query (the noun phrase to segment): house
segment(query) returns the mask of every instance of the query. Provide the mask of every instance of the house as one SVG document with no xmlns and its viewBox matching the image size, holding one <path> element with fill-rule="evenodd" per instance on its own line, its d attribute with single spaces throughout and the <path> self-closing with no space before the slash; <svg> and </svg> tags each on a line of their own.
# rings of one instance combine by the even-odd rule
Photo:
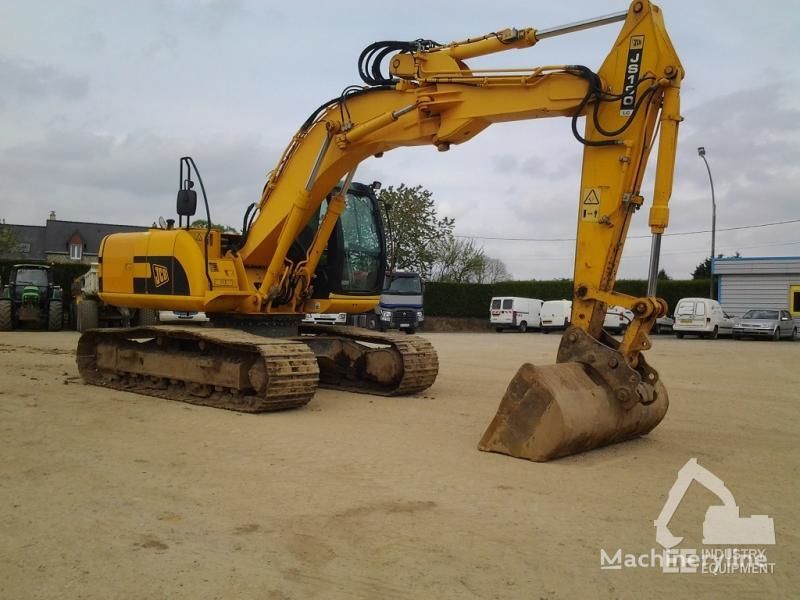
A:
<svg viewBox="0 0 800 600">
<path fill-rule="evenodd" d="M 789 311 L 795 319 L 800 319 L 800 256 L 789 256 L 785 257 L 737 257 L 715 258 L 713 262 L 713 274 L 718 277 L 718 287 L 717 298 L 731 316 L 740 316 L 747 310 L 753 308 L 764 308 Z"/>
<path fill-rule="evenodd" d="M 3 234 L 12 240 L 12 248 L 4 252 L 0 251 L 0 259 L 11 261 L 42 261 L 50 263 L 83 263 L 88 264 L 97 261 L 101 241 L 107 234 L 116 233 L 146 231 L 148 227 L 57 220 L 55 212 L 51 212 L 44 226 L 0 224 Z"/>
</svg>

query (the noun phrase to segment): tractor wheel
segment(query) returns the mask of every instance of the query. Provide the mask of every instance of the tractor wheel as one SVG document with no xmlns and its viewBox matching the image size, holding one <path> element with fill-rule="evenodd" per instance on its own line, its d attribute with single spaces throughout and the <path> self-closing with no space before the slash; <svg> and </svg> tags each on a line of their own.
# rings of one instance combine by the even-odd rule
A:
<svg viewBox="0 0 800 600">
<path fill-rule="evenodd" d="M 153 309 L 140 309 L 137 311 L 136 322 L 137 326 L 151 326 L 158 325 L 159 322 L 158 317 L 158 313 Z"/>
<path fill-rule="evenodd" d="M 79 332 L 83 332 L 89 329 L 99 328 L 99 317 L 98 304 L 96 300 L 83 300 L 78 304 L 77 317 L 77 328 Z"/>
<path fill-rule="evenodd" d="M 12 309 L 12 302 L 8 300 L 0 300 L 0 331 L 9 331 L 13 330 Z"/>
<path fill-rule="evenodd" d="M 48 309 L 48 316 L 47 327 L 49 331 L 61 331 L 63 327 L 63 306 L 62 301 L 54 301 L 56 300 L 50 302 Z"/>
</svg>

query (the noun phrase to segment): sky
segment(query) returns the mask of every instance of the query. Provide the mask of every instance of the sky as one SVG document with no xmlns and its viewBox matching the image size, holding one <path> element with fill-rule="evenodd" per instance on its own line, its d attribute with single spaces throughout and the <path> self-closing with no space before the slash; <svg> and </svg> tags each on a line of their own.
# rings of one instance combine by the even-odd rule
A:
<svg viewBox="0 0 800 600">
<path fill-rule="evenodd" d="M 258 200 L 266 176 L 298 127 L 319 104 L 359 81 L 356 64 L 360 51 L 373 40 L 429 38 L 443 43 L 510 27 L 549 27 L 627 9 L 623 1 L 473 1 L 402 4 L 359 0 L 328 2 L 249 2 L 244 0 L 38 1 L 0 1 L 0 219 L 17 224 L 42 224 L 52 209 L 64 220 L 150 225 L 158 216 L 173 217 L 179 156 L 194 156 L 208 190 L 213 220 L 239 227 L 247 205 Z M 682 116 L 669 233 L 711 229 L 711 195 L 707 170 L 696 149 L 704 145 L 714 180 L 717 204 L 717 253 L 751 256 L 800 255 L 800 222 L 732 230 L 725 229 L 800 219 L 800 12 L 798 2 L 771 2 L 661 0 L 667 29 L 687 73 L 681 90 Z M 439 154 L 433 147 L 399 149 L 361 164 L 357 180 L 422 186 L 432 192 L 441 215 L 455 218 L 457 235 L 475 237 L 489 255 L 501 259 L 518 280 L 571 277 L 575 243 L 496 240 L 486 238 L 575 238 L 582 146 L 571 136 L 569 119 L 543 119 L 492 126 L 468 143 Z M 619 31 L 619 24 L 544 40 L 532 48 L 481 58 L 477 66 L 518 67 L 570 63 L 598 69 Z M 661 264 L 673 278 L 686 278 L 710 252 L 710 233 L 665 236 Z M 650 243 L 646 207 L 634 216 L 619 277 L 646 278 Z M 643 188 L 646 206 L 652 189 L 651 172 Z"/>
</svg>

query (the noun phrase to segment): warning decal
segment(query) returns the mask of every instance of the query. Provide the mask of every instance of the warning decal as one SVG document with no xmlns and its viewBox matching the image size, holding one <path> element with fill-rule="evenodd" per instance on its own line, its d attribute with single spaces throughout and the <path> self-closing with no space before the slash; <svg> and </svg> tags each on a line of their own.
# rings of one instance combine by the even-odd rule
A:
<svg viewBox="0 0 800 600">
<path fill-rule="evenodd" d="M 600 214 L 599 205 L 600 205 L 601 189 L 599 188 L 587 188 L 583 190 L 581 209 L 581 220 L 589 222 L 598 222 Z"/>
</svg>

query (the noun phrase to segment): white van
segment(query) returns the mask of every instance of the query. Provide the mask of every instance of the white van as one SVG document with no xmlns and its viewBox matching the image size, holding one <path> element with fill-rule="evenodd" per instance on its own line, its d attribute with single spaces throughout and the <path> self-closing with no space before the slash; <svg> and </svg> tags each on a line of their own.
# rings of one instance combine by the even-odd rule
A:
<svg viewBox="0 0 800 600">
<path fill-rule="evenodd" d="M 632 321 L 634 317 L 633 312 L 620 306 L 609 306 L 607 310 L 604 321 L 603 328 L 607 331 L 617 333 L 622 333 Z"/>
<path fill-rule="evenodd" d="M 684 298 L 678 302 L 675 309 L 673 330 L 679 338 L 683 338 L 685 334 L 693 334 L 703 338 L 708 337 L 715 340 L 719 335 L 733 335 L 734 319 L 725 313 L 718 301 L 705 298 Z"/>
<path fill-rule="evenodd" d="M 572 302 L 568 300 L 553 300 L 544 302 L 540 310 L 541 320 L 541 327 L 543 332 L 547 333 L 551 330 L 556 329 L 562 329 L 569 326 L 572 306 Z"/>
<path fill-rule="evenodd" d="M 517 297 L 496 297 L 491 299 L 490 310 L 490 323 L 499 333 L 505 329 L 517 329 L 522 332 L 526 332 L 530 328 L 540 328 L 540 312 L 543 302 L 537 299 Z"/>
</svg>

